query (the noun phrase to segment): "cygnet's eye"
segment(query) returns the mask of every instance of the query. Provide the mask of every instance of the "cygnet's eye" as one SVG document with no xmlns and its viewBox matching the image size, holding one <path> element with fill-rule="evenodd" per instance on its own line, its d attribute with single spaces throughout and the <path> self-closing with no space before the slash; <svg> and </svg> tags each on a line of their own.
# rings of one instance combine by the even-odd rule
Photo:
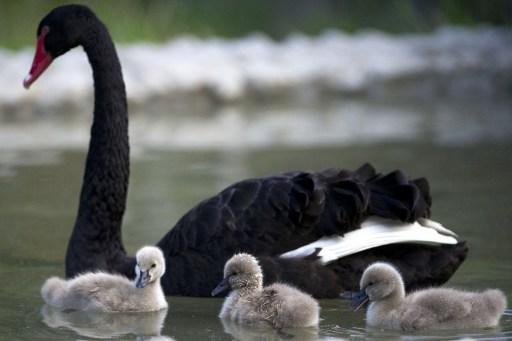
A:
<svg viewBox="0 0 512 341">
<path fill-rule="evenodd" d="M 375 282 L 371 281 L 370 281 L 367 286 L 371 286 L 375 284 Z"/>
<path fill-rule="evenodd" d="M 156 265 L 154 262 L 151 266 L 151 268 L 155 268 L 156 266 Z"/>
</svg>

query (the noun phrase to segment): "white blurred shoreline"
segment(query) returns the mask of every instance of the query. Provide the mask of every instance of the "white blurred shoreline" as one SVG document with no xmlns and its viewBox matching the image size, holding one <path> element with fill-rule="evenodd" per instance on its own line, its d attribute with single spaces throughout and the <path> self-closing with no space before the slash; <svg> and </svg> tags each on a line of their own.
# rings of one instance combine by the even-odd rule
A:
<svg viewBox="0 0 512 341">
<path fill-rule="evenodd" d="M 129 101 L 135 111 L 157 100 L 178 105 L 198 105 L 207 110 L 215 106 L 243 101 L 275 100 L 284 97 L 302 100 L 322 100 L 322 96 L 346 96 L 381 97 L 398 96 L 428 98 L 442 97 L 459 98 L 490 97 L 504 93 L 510 95 L 510 85 L 512 81 L 512 30 L 488 27 L 470 28 L 445 27 L 428 34 L 391 35 L 375 31 L 367 31 L 349 35 L 339 31 L 327 31 L 315 37 L 294 34 L 280 43 L 258 34 L 238 39 L 202 39 L 191 37 L 183 37 L 161 44 L 140 43 L 129 45 L 118 45 Z M 90 67 L 82 50 L 76 49 L 54 63 L 28 92 L 20 84 L 29 69 L 33 55 L 33 47 L 17 52 L 0 49 L 0 112 L 13 116 L 26 115 L 57 111 L 88 110 L 93 91 Z"/>
<path fill-rule="evenodd" d="M 130 117 L 130 141 L 133 151 L 149 149 L 254 149 L 278 146 L 321 146 L 382 143 L 392 141 L 412 141 L 451 145 L 485 142 L 511 143 L 512 133 L 512 30 L 483 27 L 473 29 L 446 27 L 429 34 L 389 35 L 373 31 L 350 35 L 332 30 L 316 37 L 294 35 L 279 43 L 259 35 L 233 40 L 216 39 L 202 40 L 186 36 L 163 44 L 120 45 L 119 50 L 128 92 Z M 91 71 L 84 52 L 77 48 L 54 63 L 28 92 L 20 83 L 31 65 L 33 49 L 16 52 L 0 50 L 0 151 L 83 149 L 88 145 L 93 104 Z"/>
</svg>

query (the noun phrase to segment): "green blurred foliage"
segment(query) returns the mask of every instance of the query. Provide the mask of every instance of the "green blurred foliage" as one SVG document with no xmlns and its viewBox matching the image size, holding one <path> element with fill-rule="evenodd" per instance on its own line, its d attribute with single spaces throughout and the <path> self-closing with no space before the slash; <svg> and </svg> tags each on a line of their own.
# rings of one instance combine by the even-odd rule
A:
<svg viewBox="0 0 512 341">
<path fill-rule="evenodd" d="M 480 24 L 503 25 L 512 25 L 512 0 L 311 0 L 145 0 L 94 0 L 80 1 L 75 1 L 90 6 L 109 27 L 115 40 L 123 42 L 142 41 L 162 41 L 183 34 L 192 34 L 202 37 L 212 36 L 235 37 L 243 36 L 253 32 L 262 32 L 276 39 L 283 38 L 291 32 L 302 32 L 308 34 L 316 34 L 329 28 L 336 28 L 351 32 L 363 29 L 376 29 L 394 33 L 430 31 L 441 25 L 476 25 Z M 0 0 L 0 46 L 16 48 L 32 45 L 39 20 L 52 8 L 70 2 L 59 0 Z"/>
</svg>

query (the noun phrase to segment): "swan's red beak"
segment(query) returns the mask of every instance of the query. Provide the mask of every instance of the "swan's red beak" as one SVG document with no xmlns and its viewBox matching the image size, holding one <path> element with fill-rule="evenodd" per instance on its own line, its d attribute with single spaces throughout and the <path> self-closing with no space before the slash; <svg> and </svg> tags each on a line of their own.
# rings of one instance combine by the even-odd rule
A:
<svg viewBox="0 0 512 341">
<path fill-rule="evenodd" d="M 45 50 L 44 45 L 44 40 L 47 32 L 42 32 L 38 37 L 36 43 L 36 48 L 35 55 L 33 61 L 32 66 L 28 74 L 23 81 L 23 85 L 27 90 L 31 84 L 37 80 L 39 76 L 43 73 L 53 60 L 52 56 Z"/>
</svg>

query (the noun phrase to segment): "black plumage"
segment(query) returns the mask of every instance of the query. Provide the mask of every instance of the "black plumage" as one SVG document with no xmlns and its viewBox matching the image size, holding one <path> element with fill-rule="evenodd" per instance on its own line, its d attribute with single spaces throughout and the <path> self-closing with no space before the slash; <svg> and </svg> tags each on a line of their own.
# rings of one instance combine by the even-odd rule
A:
<svg viewBox="0 0 512 341">
<path fill-rule="evenodd" d="M 418 218 L 429 216 L 431 200 L 426 179 L 410 180 L 400 170 L 383 175 L 376 172 L 371 165 L 366 164 L 354 172 L 334 169 L 317 172 L 292 172 L 268 177 L 245 180 L 232 185 L 216 195 L 201 202 L 187 213 L 157 244 L 164 251 L 169 272 L 161 279 L 165 294 L 176 295 L 207 296 L 222 278 L 224 262 L 236 252 L 247 252 L 259 257 L 267 284 L 277 280 L 291 283 L 317 297 L 336 297 L 344 289 L 356 289 L 362 272 L 372 261 L 381 260 L 393 263 L 400 269 L 409 288 L 441 284 L 449 278 L 463 261 L 467 252 L 465 244 L 434 246 L 398 244 L 376 248 L 343 258 L 325 266 L 318 263 L 313 255 L 305 259 L 281 259 L 278 255 L 314 241 L 323 236 L 340 235 L 357 228 L 366 217 L 373 215 L 412 222 Z M 118 57 L 107 29 L 88 8 L 78 5 L 68 5 L 55 8 L 39 23 L 38 34 L 47 28 L 43 41 L 46 53 L 53 59 L 78 45 L 83 46 L 93 70 L 95 93 L 94 117 L 77 218 L 69 243 L 66 258 L 66 276 L 70 277 L 82 272 L 99 269 L 124 274 L 133 278 L 134 258 L 126 255 L 121 239 L 121 225 L 126 203 L 129 173 L 128 119 L 125 89 Z"/>
<path fill-rule="evenodd" d="M 384 176 L 378 173 L 367 163 L 355 172 L 330 170 L 313 173 L 300 172 L 247 180 L 231 185 L 217 195 L 205 200 L 189 211 L 162 239 L 157 245 L 163 249 L 170 267 L 180 264 L 172 276 L 163 278 L 163 284 L 169 294 L 208 296 L 209 292 L 222 277 L 223 264 L 236 252 L 245 252 L 257 255 L 263 269 L 266 284 L 278 281 L 291 283 L 317 297 L 335 297 L 343 290 L 357 290 L 362 272 L 368 265 L 377 260 L 385 260 L 393 263 L 405 273 L 404 279 L 410 289 L 441 284 L 448 280 L 464 259 L 467 252 L 465 244 L 434 246 L 411 244 L 395 244 L 371 249 L 338 260 L 325 266 L 319 264 L 314 256 L 304 259 L 281 259 L 278 255 L 314 241 L 323 236 L 335 234 L 341 235 L 357 228 L 366 217 L 374 215 L 411 222 L 429 215 L 430 197 L 425 179 L 409 181 L 402 172 L 396 171 Z"/>
</svg>

